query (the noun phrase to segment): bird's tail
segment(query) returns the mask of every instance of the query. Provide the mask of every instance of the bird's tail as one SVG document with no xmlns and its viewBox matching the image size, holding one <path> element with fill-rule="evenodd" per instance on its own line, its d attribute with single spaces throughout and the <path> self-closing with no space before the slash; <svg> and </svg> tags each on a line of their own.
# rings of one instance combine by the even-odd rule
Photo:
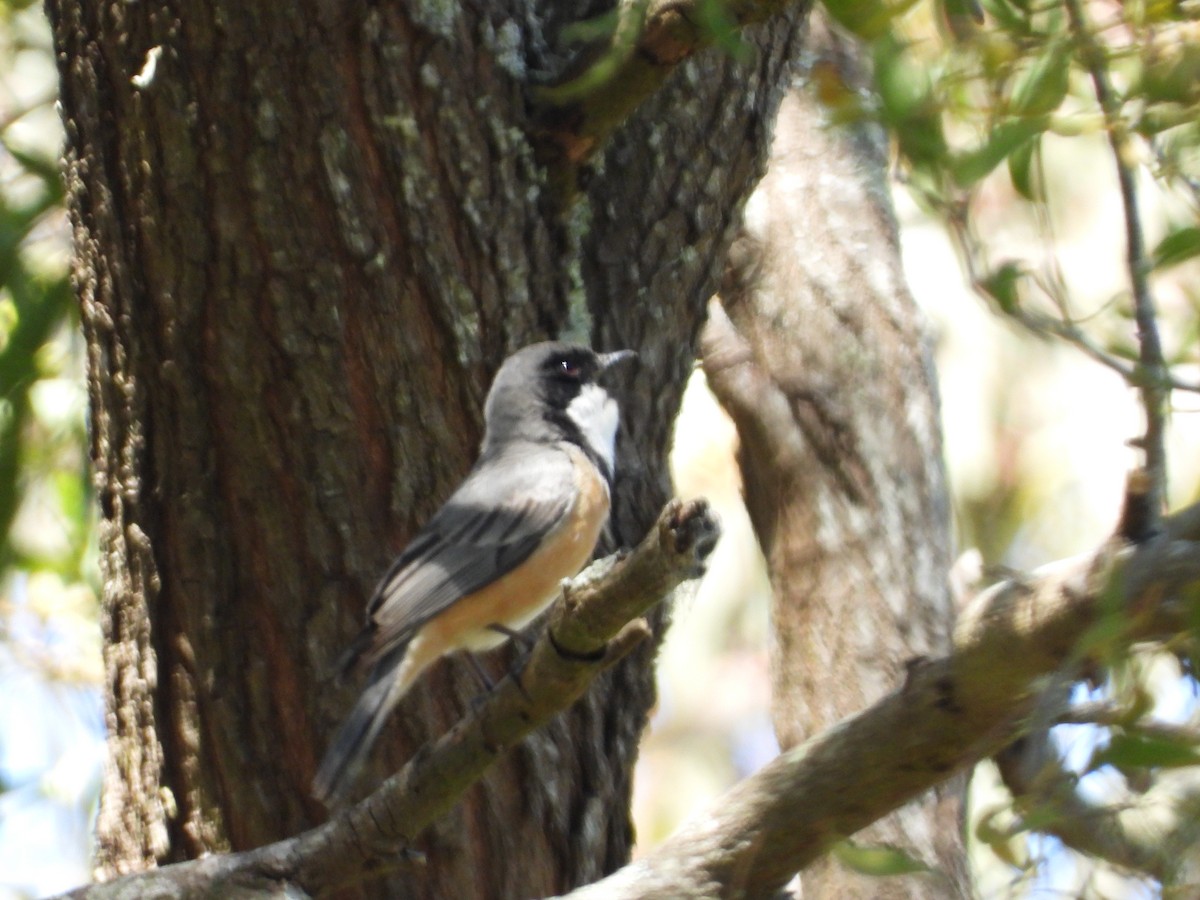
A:
<svg viewBox="0 0 1200 900">
<path fill-rule="evenodd" d="M 353 787 L 368 754 L 390 713 L 411 683 L 412 678 L 403 678 L 400 669 L 403 665 L 407 647 L 406 642 L 392 650 L 372 667 L 368 683 L 350 714 L 332 740 L 314 779 L 312 789 L 315 797 L 331 808 L 342 804 Z"/>
</svg>

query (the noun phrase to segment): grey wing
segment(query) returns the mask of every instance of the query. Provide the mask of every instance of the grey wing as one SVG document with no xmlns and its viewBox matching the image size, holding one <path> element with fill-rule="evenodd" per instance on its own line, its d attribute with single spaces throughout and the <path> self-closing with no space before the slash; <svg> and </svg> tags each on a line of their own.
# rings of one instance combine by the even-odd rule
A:
<svg viewBox="0 0 1200 900">
<path fill-rule="evenodd" d="M 384 576 L 368 606 L 363 663 L 369 663 L 411 637 L 414 630 L 461 597 L 477 591 L 516 567 L 534 552 L 546 536 L 563 525 L 575 500 L 577 489 L 572 460 L 565 452 L 548 447 L 525 445 L 490 459 L 482 458 L 456 492 L 418 534 Z"/>
</svg>

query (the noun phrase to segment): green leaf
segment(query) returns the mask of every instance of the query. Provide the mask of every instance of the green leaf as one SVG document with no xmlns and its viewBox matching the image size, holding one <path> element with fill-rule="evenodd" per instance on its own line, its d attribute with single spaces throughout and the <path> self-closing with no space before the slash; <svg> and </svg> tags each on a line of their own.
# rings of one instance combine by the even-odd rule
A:
<svg viewBox="0 0 1200 900">
<path fill-rule="evenodd" d="M 983 811 L 979 816 L 974 831 L 975 838 L 980 842 L 989 846 L 994 854 L 1003 861 L 1017 869 L 1026 870 L 1030 868 L 1026 842 L 1023 835 L 1011 825 L 1002 825 L 1002 818 L 1013 819 L 1012 807 L 1005 805 L 999 805 Z"/>
<path fill-rule="evenodd" d="M 875 846 L 857 845 L 850 841 L 842 841 L 835 845 L 831 852 L 840 862 L 858 873 L 876 877 L 908 874 L 931 871 L 928 866 L 897 848 L 883 845 Z"/>
<path fill-rule="evenodd" d="M 956 40 L 964 43 L 972 39 L 985 21 L 983 9 L 978 0 L 941 0 L 936 5 L 940 7 L 942 20 Z"/>
<path fill-rule="evenodd" d="M 26 174 L 32 175 L 40 180 L 45 188 L 48 196 L 41 203 L 43 208 L 59 204 L 64 200 L 63 183 L 57 157 L 47 157 L 38 153 L 29 152 L 6 141 L 4 145 L 6 150 L 20 165 Z"/>
<path fill-rule="evenodd" d="M 12 307 L 16 314 L 15 322 L 6 335 L 6 342 L 0 356 L 0 396 L 5 402 L 8 413 L 0 418 L 0 568 L 11 561 L 11 548 L 6 537 L 21 500 L 21 462 L 25 437 L 24 425 L 30 413 L 29 396 L 30 387 L 38 378 L 36 355 L 65 316 L 69 294 L 64 280 L 43 290 L 18 265 L 7 273 L 7 287 L 13 300 Z"/>
<path fill-rule="evenodd" d="M 1200 227 L 1188 226 L 1176 230 L 1170 233 L 1161 240 L 1152 253 L 1153 267 L 1157 269 L 1165 269 L 1179 264 L 1200 255 Z"/>
<path fill-rule="evenodd" d="M 1175 0 L 1146 0 L 1141 4 L 1142 22 L 1148 23 L 1161 24 L 1186 20 L 1187 16 L 1184 5 Z"/>
<path fill-rule="evenodd" d="M 1026 35 L 1031 31 L 1028 10 L 1018 4 L 1012 3 L 1007 0 L 981 0 L 981 4 L 989 18 L 1006 31 L 1019 35 Z"/>
<path fill-rule="evenodd" d="M 1131 90 L 1131 95 L 1144 97 L 1149 103 L 1172 103 L 1188 106 L 1200 100 L 1200 45 L 1182 40 L 1178 45 L 1150 56 Z"/>
<path fill-rule="evenodd" d="M 1035 163 L 1040 151 L 1040 134 L 1020 144 L 1008 155 L 1007 162 L 1010 178 L 1015 190 L 1029 201 L 1039 201 L 1045 198 L 1038 179 L 1038 171 Z"/>
<path fill-rule="evenodd" d="M 901 121 L 912 116 L 929 105 L 932 85 L 926 68 L 915 63 L 911 57 L 909 45 L 894 35 L 888 35 L 874 44 L 873 57 L 876 81 L 883 113 L 889 122 Z"/>
<path fill-rule="evenodd" d="M 746 62 L 752 57 L 752 45 L 742 38 L 740 27 L 730 11 L 726 0 L 701 0 L 696 8 L 697 20 L 703 32 L 720 48 L 738 62 Z"/>
<path fill-rule="evenodd" d="M 1013 261 L 1007 261 L 979 280 L 979 288 L 994 300 L 1003 312 L 1012 313 L 1019 308 L 1019 281 L 1025 274 L 1020 264 Z"/>
<path fill-rule="evenodd" d="M 895 0 L 891 2 L 884 0 L 825 0 L 824 7 L 836 22 L 860 37 L 870 40 L 883 37 L 894 19 L 916 5 L 916 0 Z"/>
<path fill-rule="evenodd" d="M 1200 754 L 1191 744 L 1143 735 L 1117 733 L 1113 735 L 1108 745 L 1094 753 L 1088 770 L 1095 770 L 1104 765 L 1111 765 L 1119 769 L 1150 768 L 1179 768 L 1200 763 Z"/>
<path fill-rule="evenodd" d="M 875 79 L 883 123 L 895 132 L 902 154 L 915 162 L 933 161 L 938 166 L 947 152 L 941 117 L 941 108 L 935 97 L 928 67 L 915 61 L 907 44 L 890 34 L 875 43 L 874 52 Z"/>
<path fill-rule="evenodd" d="M 1039 56 L 1014 79 L 1010 101 L 1010 110 L 1018 116 L 1039 116 L 1051 113 L 1060 106 L 1068 91 L 1070 67 L 1070 44 L 1065 40 L 1056 40 L 1050 42 Z"/>
<path fill-rule="evenodd" d="M 79 471 L 63 470 L 52 474 L 51 482 L 66 523 L 74 530 L 82 531 L 85 527 L 90 506 L 90 495 L 87 478 L 81 478 Z"/>
<path fill-rule="evenodd" d="M 1017 148 L 1044 130 L 1044 122 L 1030 119 L 1013 119 L 1004 122 L 992 130 L 985 142 L 973 150 L 957 156 L 951 163 L 951 170 L 956 182 L 963 187 L 969 187 L 988 175 Z"/>
</svg>

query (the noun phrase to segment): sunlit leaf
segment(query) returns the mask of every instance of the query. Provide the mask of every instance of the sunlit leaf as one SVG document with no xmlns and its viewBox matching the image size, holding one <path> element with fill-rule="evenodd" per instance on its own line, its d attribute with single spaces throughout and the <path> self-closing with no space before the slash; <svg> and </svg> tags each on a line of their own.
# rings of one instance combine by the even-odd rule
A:
<svg viewBox="0 0 1200 900">
<path fill-rule="evenodd" d="M 0 18 L 10 17 L 15 13 L 32 6 L 37 0 L 3 0 L 0 3 Z"/>
<path fill-rule="evenodd" d="M 899 875 L 931 871 L 928 866 L 897 848 L 880 845 L 875 846 L 857 845 L 850 841 L 843 841 L 833 846 L 832 853 L 838 860 L 849 868 L 861 874 L 878 877 Z"/>
<path fill-rule="evenodd" d="M 876 80 L 883 112 L 889 120 L 899 121 L 911 116 L 916 110 L 929 106 L 931 99 L 931 84 L 928 71 L 910 58 L 908 45 L 894 36 L 889 36 L 876 42 L 873 49 Z"/>
<path fill-rule="evenodd" d="M 1186 21 L 1189 16 L 1185 8 L 1186 4 L 1182 3 L 1177 0 L 1145 0 L 1141 5 L 1145 22 L 1159 24 Z"/>
<path fill-rule="evenodd" d="M 1056 2 L 1050 3 L 1029 4 L 1033 32 L 1047 38 L 1062 34 L 1066 21 L 1065 4 Z"/>
<path fill-rule="evenodd" d="M 863 38 L 872 39 L 882 37 L 895 18 L 905 12 L 916 4 L 916 0 L 867 0 L 863 3 L 858 0 L 826 0 L 824 6 L 834 20 L 848 30 Z"/>
<path fill-rule="evenodd" d="M 903 155 L 916 162 L 935 161 L 945 157 L 947 150 L 941 119 L 941 108 L 934 95 L 928 69 L 913 59 L 906 44 L 893 36 L 876 41 L 874 52 L 876 83 L 883 122 L 893 130 Z"/>
<path fill-rule="evenodd" d="M 730 12 L 726 0 L 701 0 L 695 8 L 697 21 L 701 28 L 714 43 L 736 60 L 746 61 L 752 53 L 751 45 L 743 39 L 737 22 Z"/>
<path fill-rule="evenodd" d="M 1028 10 L 1020 5 L 1006 0 L 981 0 L 981 4 L 989 19 L 1005 30 L 1017 34 L 1028 34 L 1031 29 Z"/>
<path fill-rule="evenodd" d="M 1024 870 L 1030 866 L 1025 840 L 1021 834 L 1014 834 L 1011 828 L 997 826 L 996 820 L 1002 816 L 1012 818 L 1011 807 L 1004 805 L 980 812 L 974 831 L 975 838 L 981 843 L 988 845 L 995 855 L 1013 867 Z"/>
<path fill-rule="evenodd" d="M 1022 196 L 1031 201 L 1037 201 L 1044 198 L 1038 178 L 1036 163 L 1040 142 L 1040 136 L 1035 136 L 1014 148 L 1007 158 L 1007 163 L 1011 180 L 1015 190 Z"/>
<path fill-rule="evenodd" d="M 1200 753 L 1191 745 L 1182 741 L 1173 741 L 1161 738 L 1135 734 L 1117 733 L 1112 736 L 1107 746 L 1097 751 L 1090 762 L 1089 769 L 1094 770 L 1104 765 L 1111 765 L 1119 769 L 1154 768 L 1175 768 L 1200 764 Z"/>
<path fill-rule="evenodd" d="M 983 144 L 972 150 L 956 156 L 952 162 L 952 172 L 956 182 L 965 187 L 972 185 L 988 175 L 1015 150 L 1044 130 L 1044 122 L 1028 119 L 1013 119 L 1004 122 L 992 130 Z"/>
<path fill-rule="evenodd" d="M 46 200 L 42 202 L 43 208 L 61 203 L 63 196 L 63 187 L 57 159 L 40 154 L 30 152 L 6 143 L 5 149 L 21 166 L 25 174 L 34 176 L 40 180 L 47 195 Z"/>
<path fill-rule="evenodd" d="M 38 377 L 36 358 L 38 351 L 67 315 L 70 293 L 65 278 L 48 285 L 31 278 L 18 266 L 9 271 L 7 286 L 13 296 L 16 319 L 0 356 L 0 394 L 5 400 L 10 414 L 0 420 L 0 566 L 10 558 L 10 548 L 5 538 L 20 501 L 20 464 L 23 442 L 23 425 L 29 413 L 29 390 Z"/>
<path fill-rule="evenodd" d="M 1019 305 L 1019 282 L 1025 271 L 1017 262 L 1007 261 L 980 280 L 979 287 L 994 300 L 1002 311 L 1010 313 L 1016 310 Z"/>
<path fill-rule="evenodd" d="M 86 523 L 90 507 L 90 498 L 87 478 L 81 478 L 79 472 L 59 471 L 54 474 L 52 479 L 57 500 L 67 522 L 80 528 Z"/>
<path fill-rule="evenodd" d="M 1179 42 L 1168 50 L 1155 52 L 1147 59 L 1139 77 L 1134 85 L 1131 93 L 1144 99 L 1150 103 L 1173 103 L 1189 105 L 1200 100 L 1200 45 L 1190 42 Z"/>
<path fill-rule="evenodd" d="M 1173 231 L 1163 238 L 1155 248 L 1152 254 L 1153 264 L 1156 269 L 1165 269 L 1179 264 L 1200 255 L 1200 227 L 1188 226 Z"/>
<path fill-rule="evenodd" d="M 1060 106 L 1068 91 L 1070 66 L 1070 44 L 1065 40 L 1057 40 L 1052 42 L 1019 73 L 1014 80 L 1010 100 L 1010 109 L 1016 116 L 1039 116 L 1053 112 Z"/>
</svg>

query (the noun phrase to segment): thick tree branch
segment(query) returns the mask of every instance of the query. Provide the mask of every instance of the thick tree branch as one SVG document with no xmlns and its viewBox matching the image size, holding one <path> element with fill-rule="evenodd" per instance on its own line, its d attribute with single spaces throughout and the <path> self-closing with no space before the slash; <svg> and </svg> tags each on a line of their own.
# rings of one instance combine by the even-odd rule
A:
<svg viewBox="0 0 1200 900">
<path fill-rule="evenodd" d="M 995 757 L 1000 775 L 1013 797 L 1016 810 L 1036 817 L 1038 831 L 1055 836 L 1070 848 L 1125 869 L 1143 873 L 1169 885 L 1178 875 L 1183 852 L 1195 842 L 1194 812 L 1200 802 L 1193 772 L 1159 773 L 1149 791 L 1130 797 L 1129 803 L 1114 799 L 1102 804 L 1089 802 L 1077 789 L 1078 776 L 1066 770 L 1050 736 L 1051 726 L 1064 723 L 1092 724 L 1121 729 L 1134 727 L 1139 735 L 1175 743 L 1196 745 L 1200 741 L 1194 728 L 1154 720 L 1113 702 L 1095 702 L 1069 706 L 1069 694 L 1075 678 L 1062 677 L 1039 698 L 1037 711 L 1030 719 L 1037 724 Z M 1128 538 L 1151 533 L 1160 519 L 1144 500 L 1153 484 L 1144 469 L 1131 472 L 1117 534 Z M 1188 524 L 1185 516 L 1173 522 L 1177 533 Z"/>
<path fill-rule="evenodd" d="M 648 633 L 640 617 L 683 581 L 696 576 L 715 543 L 719 527 L 704 501 L 670 502 L 643 542 L 634 551 L 598 562 L 568 585 L 520 674 L 520 684 L 507 677 L 447 734 L 422 750 L 364 801 L 338 814 L 326 824 L 289 839 L 243 853 L 214 856 L 79 889 L 69 896 L 84 898 L 135 896 L 175 897 L 273 894 L 288 890 L 290 896 L 313 896 L 347 883 L 420 861 L 409 847 L 419 833 L 449 809 L 503 752 L 577 700 L 600 671 L 617 661 Z"/>
<path fill-rule="evenodd" d="M 906 683 L 871 708 L 785 754 L 736 787 L 657 850 L 610 877 L 573 893 L 574 898 L 723 897 L 768 896 L 837 842 L 979 759 L 994 754 L 1023 731 L 1037 695 L 1037 681 L 1064 666 L 1134 641 L 1165 637 L 1186 627 L 1185 606 L 1194 608 L 1200 588 L 1200 546 L 1195 529 L 1200 503 L 1167 520 L 1166 534 L 1141 546 L 1111 540 L 1093 553 L 1049 565 L 1030 578 L 1005 581 L 980 594 L 956 628 L 954 653 L 940 659 L 913 661 Z M 1187 604 L 1178 602 L 1185 590 L 1192 592 Z"/>
<path fill-rule="evenodd" d="M 782 748 L 791 749 L 881 699 L 903 674 L 906 659 L 942 657 L 950 650 L 954 611 L 946 576 L 952 562 L 950 515 L 927 326 L 905 285 L 886 176 L 887 144 L 881 129 L 865 121 L 833 128 L 815 85 L 833 83 L 859 97 L 871 94 L 870 50 L 814 11 L 794 88 L 780 105 L 769 168 L 751 200 L 701 340 L 708 381 L 737 426 L 746 505 L 769 567 L 772 586 L 770 664 L 772 721 Z M 953 900 L 971 891 L 960 826 L 963 779 L 953 779 L 892 814 L 880 818 L 856 837 L 861 844 L 892 847 L 942 874 L 890 880 L 884 890 L 890 900 Z M 807 867 L 788 892 L 805 896 L 878 897 L 881 884 L 831 857 Z M 731 405 L 726 383 L 734 379 L 750 402 Z"/>
</svg>

